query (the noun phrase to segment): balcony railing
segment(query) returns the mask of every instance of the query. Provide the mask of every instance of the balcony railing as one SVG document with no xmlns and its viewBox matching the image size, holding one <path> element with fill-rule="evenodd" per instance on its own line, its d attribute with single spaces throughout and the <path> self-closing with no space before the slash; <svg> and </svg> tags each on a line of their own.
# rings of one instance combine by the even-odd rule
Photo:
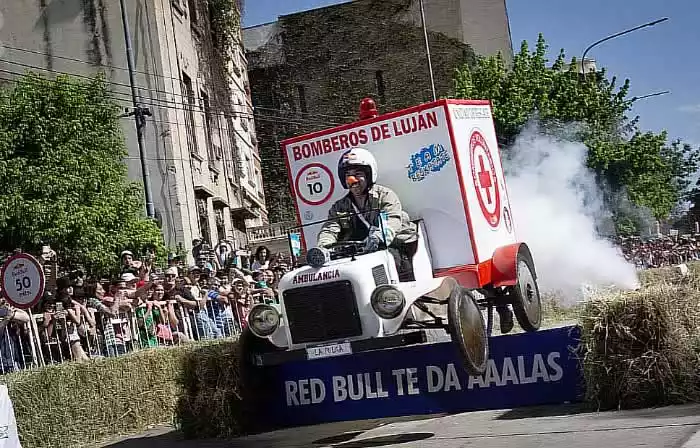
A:
<svg viewBox="0 0 700 448">
<path fill-rule="evenodd" d="M 289 230 L 297 226 L 296 222 L 289 221 L 287 222 L 275 223 L 265 226 L 255 227 L 247 229 L 247 234 L 248 244 L 253 245 L 253 244 L 271 240 L 286 238 L 288 230 Z"/>
</svg>

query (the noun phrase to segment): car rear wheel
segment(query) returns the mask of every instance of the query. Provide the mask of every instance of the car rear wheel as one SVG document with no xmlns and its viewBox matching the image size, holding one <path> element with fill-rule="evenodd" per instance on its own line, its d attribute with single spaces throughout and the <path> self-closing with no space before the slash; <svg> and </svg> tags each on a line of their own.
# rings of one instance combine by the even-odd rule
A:
<svg viewBox="0 0 700 448">
<path fill-rule="evenodd" d="M 542 319 L 542 308 L 540 294 L 537 282 L 534 275 L 534 267 L 530 258 L 522 254 L 518 254 L 517 259 L 517 283 L 511 288 L 510 295 L 512 299 L 513 311 L 520 326 L 524 331 L 531 332 L 539 330 Z"/>
</svg>

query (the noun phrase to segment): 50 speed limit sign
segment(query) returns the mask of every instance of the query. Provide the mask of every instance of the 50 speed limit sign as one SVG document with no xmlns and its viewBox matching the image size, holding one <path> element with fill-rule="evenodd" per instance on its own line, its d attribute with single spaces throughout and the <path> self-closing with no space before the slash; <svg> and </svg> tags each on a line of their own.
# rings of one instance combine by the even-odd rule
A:
<svg viewBox="0 0 700 448">
<path fill-rule="evenodd" d="M 3 297 L 12 305 L 18 308 L 25 309 L 29 308 L 35 305 L 43 295 L 45 286 L 45 279 L 42 265 L 33 256 L 23 253 L 19 253 L 12 256 L 6 260 L 0 271 L 0 286 Z"/>
</svg>

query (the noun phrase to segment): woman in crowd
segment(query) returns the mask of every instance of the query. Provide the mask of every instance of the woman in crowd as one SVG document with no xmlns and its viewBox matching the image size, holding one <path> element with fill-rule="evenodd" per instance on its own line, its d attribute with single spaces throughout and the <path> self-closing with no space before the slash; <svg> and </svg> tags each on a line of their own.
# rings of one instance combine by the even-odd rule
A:
<svg viewBox="0 0 700 448">
<path fill-rule="evenodd" d="M 244 279 L 240 278 L 235 278 L 232 283 L 232 289 L 228 296 L 235 308 L 235 321 L 239 332 L 246 327 L 248 314 L 253 304 L 252 299 L 248 291 L 248 285 Z"/>
<path fill-rule="evenodd" d="M 187 335 L 179 331 L 179 320 L 175 311 L 175 300 L 165 300 L 164 295 L 165 291 L 163 285 L 159 283 L 155 283 L 151 289 L 151 294 L 149 298 L 141 301 L 136 310 L 136 316 L 139 328 L 140 338 L 141 344 L 150 347 L 154 347 L 160 345 L 169 345 L 183 343 L 188 341 Z"/>
<path fill-rule="evenodd" d="M 256 250 L 251 268 L 254 271 L 270 268 L 269 267 L 271 256 L 269 249 L 265 246 L 259 246 Z"/>
</svg>

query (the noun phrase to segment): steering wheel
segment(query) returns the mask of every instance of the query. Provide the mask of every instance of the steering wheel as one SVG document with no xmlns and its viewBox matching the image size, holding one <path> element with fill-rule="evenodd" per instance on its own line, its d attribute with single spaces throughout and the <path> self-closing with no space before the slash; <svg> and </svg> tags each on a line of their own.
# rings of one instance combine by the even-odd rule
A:
<svg viewBox="0 0 700 448">
<path fill-rule="evenodd" d="M 361 246 L 363 247 L 365 243 L 362 241 L 349 240 L 347 241 L 339 241 L 326 246 L 328 249 L 332 249 L 338 247 L 354 247 Z"/>
<path fill-rule="evenodd" d="M 365 251 L 364 249 L 365 241 L 360 241 L 350 240 L 348 241 L 339 241 L 326 246 L 331 252 L 332 259 L 335 254 L 335 258 L 342 258 L 348 256 L 362 255 Z"/>
</svg>

